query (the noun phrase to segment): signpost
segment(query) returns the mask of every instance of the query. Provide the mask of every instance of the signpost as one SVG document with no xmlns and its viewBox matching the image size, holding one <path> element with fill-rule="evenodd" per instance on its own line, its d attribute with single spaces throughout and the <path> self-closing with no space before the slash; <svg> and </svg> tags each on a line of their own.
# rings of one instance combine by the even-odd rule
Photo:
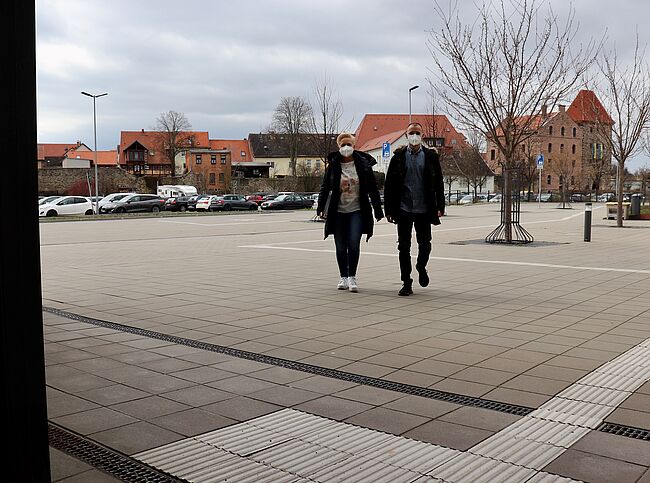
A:
<svg viewBox="0 0 650 483">
<path fill-rule="evenodd" d="M 541 207 L 541 196 L 542 176 L 542 172 L 544 165 L 544 155 L 540 153 L 537 157 L 536 160 L 536 165 L 539 173 L 538 194 L 538 207 L 542 208 Z"/>
<path fill-rule="evenodd" d="M 383 163 L 387 163 L 390 157 L 391 148 L 391 144 L 388 142 L 384 142 L 382 145 L 382 159 Z"/>
</svg>

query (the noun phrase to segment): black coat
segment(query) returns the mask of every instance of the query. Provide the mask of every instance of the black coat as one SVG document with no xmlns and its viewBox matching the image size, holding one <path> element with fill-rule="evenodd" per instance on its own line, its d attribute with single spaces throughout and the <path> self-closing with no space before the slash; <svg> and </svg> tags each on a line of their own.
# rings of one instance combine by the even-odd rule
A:
<svg viewBox="0 0 650 483">
<path fill-rule="evenodd" d="M 435 225 L 440 224 L 438 212 L 444 213 L 445 209 L 444 182 L 437 149 L 421 147 L 425 154 L 425 160 L 423 181 L 427 208 L 427 213 L 431 223 Z M 385 180 L 384 199 L 385 214 L 394 220 L 398 221 L 406 171 L 406 146 L 397 149 L 390 161 Z"/>
<path fill-rule="evenodd" d="M 359 179 L 359 190 L 360 206 L 363 223 L 362 233 L 367 234 L 367 240 L 372 236 L 374 224 L 373 215 L 374 209 L 375 218 L 380 219 L 384 217 L 381 205 L 381 201 L 372 167 L 376 162 L 369 154 L 354 150 L 353 159 Z M 317 209 L 317 214 L 321 215 L 327 209 L 324 232 L 325 238 L 335 233 L 338 214 L 338 207 L 341 193 L 340 188 L 342 155 L 338 152 L 332 152 L 328 157 L 328 164 L 320 190 Z"/>
</svg>

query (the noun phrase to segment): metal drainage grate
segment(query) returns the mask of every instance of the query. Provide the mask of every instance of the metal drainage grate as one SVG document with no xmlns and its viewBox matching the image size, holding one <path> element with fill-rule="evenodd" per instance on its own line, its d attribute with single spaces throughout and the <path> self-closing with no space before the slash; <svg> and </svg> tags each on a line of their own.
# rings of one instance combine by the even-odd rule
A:
<svg viewBox="0 0 650 483">
<path fill-rule="evenodd" d="M 49 422 L 48 429 L 49 445 L 54 448 L 85 462 L 90 465 L 123 481 L 137 483 L 174 483 L 187 481 L 169 475 L 136 460 L 107 448 L 87 439 L 81 437 Z"/>
<path fill-rule="evenodd" d="M 638 439 L 646 441 L 650 441 L 650 430 L 622 425 L 613 423 L 609 423 L 605 422 L 600 425 L 597 429 L 599 431 L 614 434 L 631 438 Z"/>
<path fill-rule="evenodd" d="M 347 372 L 256 353 L 175 336 L 107 321 L 86 317 L 58 309 L 43 307 L 43 311 L 66 318 L 94 325 L 190 347 L 227 355 L 234 357 L 336 379 L 422 397 L 449 402 L 461 405 L 482 408 L 520 416 L 525 416 L 532 412 L 533 408 L 469 396 L 431 389 Z"/>
</svg>

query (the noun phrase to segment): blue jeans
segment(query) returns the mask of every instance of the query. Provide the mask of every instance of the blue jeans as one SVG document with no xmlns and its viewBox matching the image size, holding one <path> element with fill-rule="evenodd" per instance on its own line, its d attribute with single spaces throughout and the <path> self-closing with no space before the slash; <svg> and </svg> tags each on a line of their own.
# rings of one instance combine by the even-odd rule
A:
<svg viewBox="0 0 650 483">
<path fill-rule="evenodd" d="M 363 225 L 361 210 L 348 213 L 337 213 L 336 224 L 334 236 L 336 249 L 336 257 L 341 277 L 347 277 L 356 276 L 360 253 L 360 243 L 362 235 Z"/>
</svg>

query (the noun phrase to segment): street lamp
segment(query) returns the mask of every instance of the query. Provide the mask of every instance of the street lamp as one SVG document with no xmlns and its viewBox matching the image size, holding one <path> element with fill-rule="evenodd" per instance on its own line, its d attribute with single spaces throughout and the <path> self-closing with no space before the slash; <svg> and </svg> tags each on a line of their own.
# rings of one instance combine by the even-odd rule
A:
<svg viewBox="0 0 650 483">
<path fill-rule="evenodd" d="M 97 141 L 96 118 L 96 99 L 105 96 L 109 93 L 103 93 L 98 95 L 94 95 L 83 91 L 80 94 L 93 98 L 93 116 L 94 138 L 94 160 L 95 182 L 95 215 L 99 214 L 98 203 L 98 178 L 97 155 Z"/>
<path fill-rule="evenodd" d="M 420 85 L 416 85 L 410 88 L 409 89 L 409 125 L 411 122 L 412 113 L 411 104 L 411 95 L 412 91 L 420 87 L 418 86 Z"/>
</svg>

